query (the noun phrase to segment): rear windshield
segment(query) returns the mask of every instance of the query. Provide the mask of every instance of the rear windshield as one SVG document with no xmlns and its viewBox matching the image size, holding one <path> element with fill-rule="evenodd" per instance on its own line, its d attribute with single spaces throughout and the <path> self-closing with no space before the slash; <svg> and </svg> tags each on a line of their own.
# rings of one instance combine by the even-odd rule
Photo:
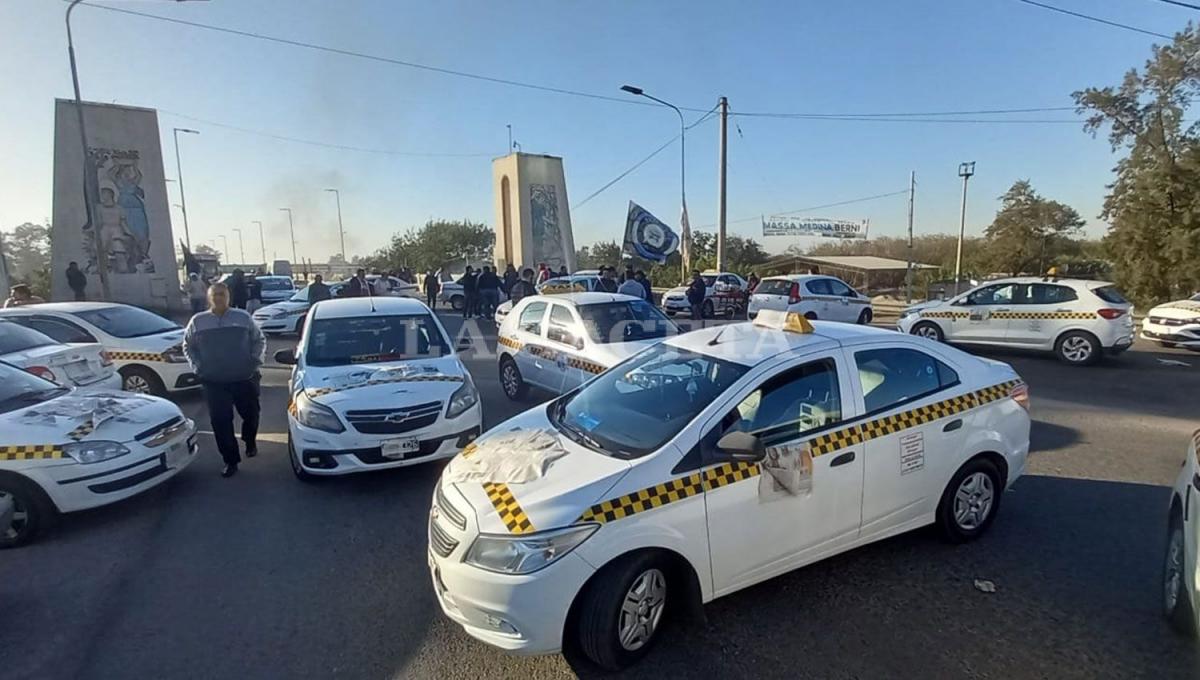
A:
<svg viewBox="0 0 1200 680">
<path fill-rule="evenodd" d="M 593 341 L 598 343 L 621 342 L 660 338 L 673 334 L 678 333 L 678 327 L 653 305 L 641 300 L 585 305 L 577 308 L 585 327 Z"/>
<path fill-rule="evenodd" d="M 448 348 L 437 324 L 429 314 L 320 319 L 314 320 L 309 327 L 305 361 L 310 366 L 336 366 L 353 364 L 437 358 L 448 354 Z"/>
<path fill-rule="evenodd" d="M 146 310 L 130 306 L 114 306 L 76 312 L 73 314 L 112 336 L 122 338 L 142 337 L 179 329 L 178 324 Z"/>
<path fill-rule="evenodd" d="M 259 281 L 263 290 L 272 291 L 292 290 L 294 287 L 292 280 L 285 278 L 260 278 Z"/>
<path fill-rule="evenodd" d="M 1105 301 L 1112 304 L 1127 304 L 1128 301 L 1115 286 L 1106 286 L 1094 289 L 1091 291 L 1100 298 Z"/>
<path fill-rule="evenodd" d="M 31 348 L 57 344 L 53 339 L 39 332 L 11 322 L 0 322 L 0 355 L 27 350 Z"/>
<path fill-rule="evenodd" d="M 759 284 L 755 290 L 755 294 L 790 295 L 792 284 L 791 280 L 776 279 L 764 279 Z"/>
</svg>

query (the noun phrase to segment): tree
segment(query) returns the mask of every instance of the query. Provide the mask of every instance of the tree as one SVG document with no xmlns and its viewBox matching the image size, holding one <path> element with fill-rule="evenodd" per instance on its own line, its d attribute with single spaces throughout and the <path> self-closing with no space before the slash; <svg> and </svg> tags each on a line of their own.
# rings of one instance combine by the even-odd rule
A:
<svg viewBox="0 0 1200 680">
<path fill-rule="evenodd" d="M 1129 150 L 1115 167 L 1116 178 L 1105 201 L 1101 217 L 1111 224 L 1104 243 L 1113 262 L 1116 279 L 1137 303 L 1146 304 L 1188 295 L 1200 288 L 1200 122 L 1185 127 L 1185 116 L 1200 85 L 1200 34 L 1191 23 L 1167 45 L 1155 46 L 1142 71 L 1131 69 L 1117 87 L 1090 88 L 1072 93 L 1080 112 L 1088 115 L 1084 129 L 1094 135 L 1106 125 L 1112 150 Z"/>
<path fill-rule="evenodd" d="M 404 267 L 417 270 L 436 269 L 457 265 L 461 266 L 491 264 L 495 234 L 492 229 L 485 224 L 466 221 L 430 221 L 419 228 L 412 228 L 403 234 L 397 233 L 393 237 L 390 245 L 365 258 L 354 257 L 355 263 L 379 269 L 397 269 Z"/>
<path fill-rule="evenodd" d="M 603 265 L 609 265 L 621 268 L 630 264 L 634 269 L 646 272 L 655 286 L 674 286 L 680 283 L 681 271 L 681 257 L 678 251 L 669 256 L 663 265 L 627 255 L 617 241 L 605 241 L 576 249 L 577 269 L 596 269 Z M 726 268 L 731 271 L 748 275 L 751 268 L 767 261 L 769 256 L 760 244 L 753 239 L 729 234 L 726 239 Z M 716 235 L 708 232 L 692 232 L 691 267 L 695 272 L 714 268 L 716 263 Z"/>
<path fill-rule="evenodd" d="M 11 275 L 18 279 L 27 280 L 36 273 L 48 270 L 50 263 L 50 227 L 26 222 L 16 227 L 4 237 L 5 254 Z"/>
<path fill-rule="evenodd" d="M 1013 275 L 1024 273 L 1042 273 L 1061 251 L 1065 240 L 1078 233 L 1085 222 L 1074 209 L 1064 204 L 1041 197 L 1027 180 L 1018 180 L 1001 198 L 1002 204 L 993 222 L 985 231 L 987 240 L 985 261 L 992 271 L 1009 273 Z"/>
</svg>

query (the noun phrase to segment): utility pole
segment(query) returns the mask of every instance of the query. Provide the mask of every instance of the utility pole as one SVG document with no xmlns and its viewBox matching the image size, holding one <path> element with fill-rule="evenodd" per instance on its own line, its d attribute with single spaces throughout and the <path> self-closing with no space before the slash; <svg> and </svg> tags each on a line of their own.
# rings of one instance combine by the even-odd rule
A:
<svg viewBox="0 0 1200 680">
<path fill-rule="evenodd" d="M 250 222 L 258 225 L 259 230 L 260 234 L 260 245 L 262 254 L 263 264 L 266 268 L 267 262 L 265 247 L 265 241 L 263 233 L 263 222 L 255 220 L 255 221 Z"/>
<path fill-rule="evenodd" d="M 914 212 L 915 190 L 915 171 L 910 171 L 910 184 L 908 212 L 907 249 L 908 259 L 906 275 L 906 302 L 911 304 L 912 298 L 913 268 L 914 263 L 913 258 L 914 237 L 913 232 Z"/>
<path fill-rule="evenodd" d="M 222 254 L 224 256 L 228 256 L 229 254 L 228 240 L 226 235 L 222 234 L 218 236 L 223 240 L 224 248 Z"/>
<path fill-rule="evenodd" d="M 965 224 L 968 181 L 975 171 L 975 162 L 965 162 L 960 164 L 958 173 L 963 179 L 960 220 L 960 230 L 956 253 L 955 276 L 955 296 L 961 292 L 961 270 L 963 246 L 965 235 Z"/>
<path fill-rule="evenodd" d="M 242 236 L 242 230 L 239 228 L 233 228 L 232 230 L 236 232 L 238 236 L 239 249 L 240 255 L 240 263 L 245 264 L 247 263 L 244 252 L 244 246 Z"/>
<path fill-rule="evenodd" d="M 726 97 L 722 96 L 719 100 L 720 117 L 719 134 L 719 178 L 718 201 L 718 228 L 716 252 L 717 261 L 716 266 L 718 272 L 726 271 L 725 252 L 727 205 L 726 198 L 727 176 L 728 102 Z"/>
<path fill-rule="evenodd" d="M 180 201 L 180 205 L 184 220 L 185 240 L 186 245 L 190 248 L 190 234 L 184 188 L 184 184 L 181 166 L 178 135 L 181 131 L 186 134 L 199 134 L 197 130 L 178 128 L 173 128 L 173 133 L 175 152 L 177 163 L 177 180 L 179 185 Z"/>
<path fill-rule="evenodd" d="M 506 155 L 512 153 L 513 149 L 512 128 L 511 123 L 506 125 L 508 136 L 508 146 L 506 151 Z"/>
<path fill-rule="evenodd" d="M 294 228 L 292 210 L 286 207 L 284 208 L 280 208 L 281 211 L 287 212 L 289 220 L 289 227 L 293 256 L 291 262 L 293 263 L 297 263 L 296 248 L 296 243 L 294 235 Z"/>
<path fill-rule="evenodd" d="M 83 231 L 88 231 L 92 234 L 96 268 L 99 276 L 103 300 L 111 300 L 111 295 L 107 267 L 107 256 L 98 226 L 94 218 L 93 200 L 98 193 L 96 171 L 90 156 L 83 111 L 76 59 L 71 30 L 71 13 L 81 0 L 73 0 L 66 11 L 65 18 L 68 43 L 68 50 L 82 154 L 81 161 L 84 173 L 83 192 L 86 220 Z"/>
<path fill-rule="evenodd" d="M 340 193 L 338 189 L 333 188 L 329 188 L 324 191 L 334 193 L 336 199 L 339 230 L 341 249 L 341 255 L 344 263 L 346 256 L 344 241 L 344 230 L 342 220 L 342 215 L 340 205 Z"/>
</svg>

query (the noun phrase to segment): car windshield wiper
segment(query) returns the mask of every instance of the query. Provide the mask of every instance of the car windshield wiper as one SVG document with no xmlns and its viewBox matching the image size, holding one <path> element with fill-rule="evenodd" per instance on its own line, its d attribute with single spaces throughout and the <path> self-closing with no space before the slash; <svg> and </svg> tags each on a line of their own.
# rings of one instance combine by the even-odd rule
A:
<svg viewBox="0 0 1200 680">
<path fill-rule="evenodd" d="M 0 402 L 0 404 L 21 403 L 35 403 L 43 401 L 63 392 L 68 391 L 68 388 L 62 387 L 53 387 L 20 393 L 9 397 Z"/>
</svg>

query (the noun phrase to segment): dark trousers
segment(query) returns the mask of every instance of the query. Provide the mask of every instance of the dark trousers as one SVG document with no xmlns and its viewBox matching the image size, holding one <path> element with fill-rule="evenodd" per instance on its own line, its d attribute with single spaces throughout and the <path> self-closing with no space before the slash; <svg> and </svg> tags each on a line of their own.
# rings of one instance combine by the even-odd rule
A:
<svg viewBox="0 0 1200 680">
<path fill-rule="evenodd" d="M 437 291 L 427 291 L 426 295 L 427 299 L 427 305 L 432 309 L 436 309 L 437 295 Z"/>
<path fill-rule="evenodd" d="M 692 318 L 698 321 L 702 320 L 703 316 L 703 308 L 702 304 L 689 303 L 691 308 L 691 314 Z"/>
<path fill-rule="evenodd" d="M 239 448 L 234 431 L 234 409 L 242 419 L 241 437 L 248 449 L 256 447 L 256 437 L 258 429 L 260 408 L 259 399 L 259 384 L 260 378 L 257 374 L 254 378 L 235 382 L 204 382 L 203 386 L 209 412 L 211 425 L 219 452 L 226 464 L 236 465 L 241 459 Z"/>
<path fill-rule="evenodd" d="M 469 292 L 464 292 L 464 304 L 463 313 L 465 318 L 478 314 L 478 300 L 477 293 L 473 291 Z"/>
<path fill-rule="evenodd" d="M 72 289 L 74 294 L 74 299 L 77 301 L 86 301 L 85 289 L 80 288 L 78 289 Z"/>
</svg>

